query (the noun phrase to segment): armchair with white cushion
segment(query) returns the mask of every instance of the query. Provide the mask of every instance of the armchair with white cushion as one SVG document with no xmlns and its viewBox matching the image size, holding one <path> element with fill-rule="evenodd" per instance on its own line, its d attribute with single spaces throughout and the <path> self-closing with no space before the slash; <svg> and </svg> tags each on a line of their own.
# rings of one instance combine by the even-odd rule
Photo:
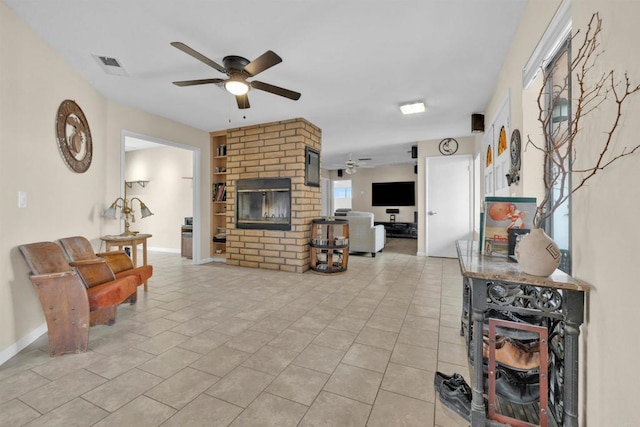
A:
<svg viewBox="0 0 640 427">
<path fill-rule="evenodd" d="M 370 252 L 373 258 L 377 252 L 381 252 L 384 248 L 386 240 L 385 230 L 383 225 L 374 225 L 374 214 L 370 212 L 350 211 L 346 213 L 346 218 L 349 222 L 349 252 Z"/>
</svg>

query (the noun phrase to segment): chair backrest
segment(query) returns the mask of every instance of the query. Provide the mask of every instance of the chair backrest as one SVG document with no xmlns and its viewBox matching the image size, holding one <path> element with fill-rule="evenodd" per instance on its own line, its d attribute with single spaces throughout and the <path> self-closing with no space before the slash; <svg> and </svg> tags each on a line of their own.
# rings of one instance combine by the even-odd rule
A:
<svg viewBox="0 0 640 427">
<path fill-rule="evenodd" d="M 71 261 L 79 261 L 92 260 L 98 258 L 89 240 L 82 236 L 75 236 L 71 237 L 62 238 L 59 240 L 62 247 Z"/>
<path fill-rule="evenodd" d="M 368 218 L 365 220 L 360 220 L 362 219 L 356 220 L 361 223 L 365 223 L 369 224 L 369 228 L 374 226 L 374 215 L 372 212 L 350 211 L 351 212 L 347 212 L 347 219 L 350 220 L 355 217 L 362 218 Z"/>
<path fill-rule="evenodd" d="M 31 270 L 32 274 L 36 275 L 43 274 L 47 274 L 73 271 L 68 262 L 60 246 L 53 242 L 41 242 L 29 244 L 20 245 L 19 248 Z"/>
</svg>

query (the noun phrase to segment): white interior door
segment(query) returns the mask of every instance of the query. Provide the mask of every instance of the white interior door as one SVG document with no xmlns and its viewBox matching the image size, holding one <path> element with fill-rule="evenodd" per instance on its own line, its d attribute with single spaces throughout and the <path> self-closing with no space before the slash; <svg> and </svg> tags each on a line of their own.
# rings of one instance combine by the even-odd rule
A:
<svg viewBox="0 0 640 427">
<path fill-rule="evenodd" d="M 427 256 L 457 258 L 457 253 L 455 245 L 456 240 L 471 240 L 473 235 L 472 207 L 473 181 L 473 158 L 467 154 L 462 156 L 432 157 L 426 159 L 426 208 Z"/>
</svg>

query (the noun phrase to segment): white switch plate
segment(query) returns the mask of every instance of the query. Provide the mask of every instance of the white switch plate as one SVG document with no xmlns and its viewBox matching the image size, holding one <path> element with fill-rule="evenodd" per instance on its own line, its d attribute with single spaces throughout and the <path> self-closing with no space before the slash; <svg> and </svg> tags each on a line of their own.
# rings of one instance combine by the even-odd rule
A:
<svg viewBox="0 0 640 427">
<path fill-rule="evenodd" d="M 27 208 L 27 193 L 23 191 L 19 191 L 18 194 L 18 208 Z"/>
</svg>

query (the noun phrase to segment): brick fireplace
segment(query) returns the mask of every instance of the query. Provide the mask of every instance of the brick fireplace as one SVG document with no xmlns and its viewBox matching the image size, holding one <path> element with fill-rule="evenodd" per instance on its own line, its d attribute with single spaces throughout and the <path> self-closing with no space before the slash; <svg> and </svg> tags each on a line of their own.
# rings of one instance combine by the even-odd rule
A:
<svg viewBox="0 0 640 427">
<path fill-rule="evenodd" d="M 321 148 L 321 130 L 303 118 L 281 121 L 227 130 L 226 136 L 227 154 L 227 199 L 226 203 L 227 243 L 227 264 L 240 266 L 288 271 L 301 273 L 309 269 L 310 259 L 309 242 L 312 219 L 320 216 L 320 188 L 305 185 L 305 147 L 310 147 L 320 152 Z M 258 226 L 249 228 L 239 228 L 235 222 L 244 215 L 237 216 L 237 187 L 238 181 L 261 179 L 286 178 L 291 180 L 290 207 L 290 230 L 262 229 Z"/>
</svg>

